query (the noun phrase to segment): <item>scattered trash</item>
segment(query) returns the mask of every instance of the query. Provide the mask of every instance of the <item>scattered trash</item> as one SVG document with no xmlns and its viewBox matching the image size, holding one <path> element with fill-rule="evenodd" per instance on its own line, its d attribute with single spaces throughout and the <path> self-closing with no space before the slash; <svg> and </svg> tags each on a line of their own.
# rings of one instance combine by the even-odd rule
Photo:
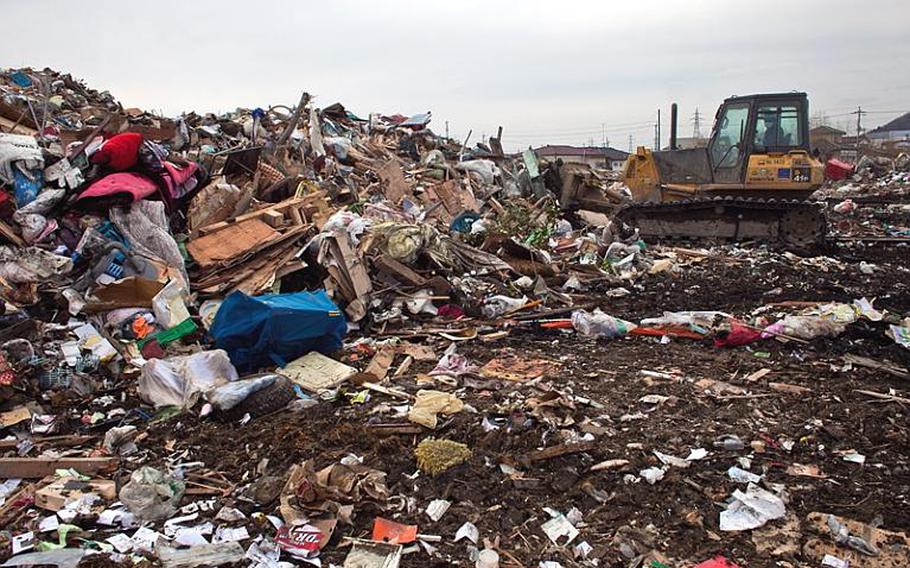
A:
<svg viewBox="0 0 910 568">
<path fill-rule="evenodd" d="M 434 476 L 462 463 L 471 457 L 472 452 L 466 445 L 449 440 L 440 440 L 432 438 L 426 438 L 420 442 L 414 452 L 419 469 Z"/>
<path fill-rule="evenodd" d="M 730 502 L 725 510 L 720 513 L 720 531 L 740 531 L 753 529 L 761 526 L 769 521 L 783 517 L 786 512 L 784 502 L 777 496 L 757 486 L 753 483 L 749 483 L 744 493 L 738 489 L 734 491 Z"/>
<path fill-rule="evenodd" d="M 121 105 L 112 95 L 52 69 L 0 69 L 0 522 L 8 565 L 149 564 L 172 568 L 246 563 L 257 568 L 288 568 L 295 564 L 397 567 L 405 556 L 409 565 L 628 565 L 662 568 L 698 562 L 681 556 L 680 534 L 733 556 L 742 567 L 767 560 L 834 566 L 908 566 L 906 535 L 883 528 L 893 515 L 863 523 L 804 510 L 813 502 L 871 519 L 876 502 L 900 502 L 906 457 L 893 429 L 868 427 L 906 403 L 904 346 L 910 349 L 910 309 L 905 294 L 910 156 L 887 145 L 871 150 L 860 141 L 855 165 L 826 156 L 827 180 L 811 199 L 825 205 L 824 246 L 795 253 L 761 238 L 726 242 L 653 240 L 622 211 L 644 192 L 625 183 L 620 154 L 607 161 L 548 147 L 518 151 L 509 131 L 457 140 L 436 133 L 432 114 L 364 113 L 302 93 L 298 104 L 166 117 Z M 538 512 L 548 496 L 579 497 L 578 508 Z M 732 489 L 733 495 L 713 527 L 711 503 Z M 650 514 L 673 499 L 688 504 L 675 515 Z M 833 487 L 867 497 L 825 501 Z M 746 531 L 754 547 L 727 539 L 726 531 Z M 699 567 L 736 567 L 719 555 Z M 835 413 L 799 401 L 836 402 Z M 418 524 L 439 528 L 440 535 L 418 533 Z"/>
<path fill-rule="evenodd" d="M 476 545 L 480 537 L 478 528 L 472 522 L 465 522 L 457 531 L 453 540 L 457 542 L 463 539 L 467 539 Z"/>
<path fill-rule="evenodd" d="M 131 473 L 130 480 L 120 489 L 119 498 L 139 520 L 154 521 L 169 518 L 175 514 L 177 506 L 185 491 L 185 483 L 151 467 L 143 467 Z"/>
</svg>

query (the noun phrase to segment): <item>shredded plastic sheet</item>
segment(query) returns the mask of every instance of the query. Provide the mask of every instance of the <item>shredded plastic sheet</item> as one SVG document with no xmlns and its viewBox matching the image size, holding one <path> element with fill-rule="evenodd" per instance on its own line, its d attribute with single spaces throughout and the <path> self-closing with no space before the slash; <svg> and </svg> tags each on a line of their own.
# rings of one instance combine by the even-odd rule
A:
<svg viewBox="0 0 910 568">
<path fill-rule="evenodd" d="M 129 243 L 133 251 L 148 258 L 160 260 L 178 273 L 173 275 L 184 289 L 189 289 L 189 282 L 183 258 L 176 242 L 170 233 L 164 203 L 143 200 L 133 204 L 129 209 L 113 208 L 109 211 L 109 217 L 116 227 Z"/>
<path fill-rule="evenodd" d="M 737 531 L 750 530 L 761 526 L 771 520 L 782 518 L 786 512 L 785 503 L 777 496 L 751 483 L 747 487 L 746 493 L 736 489 L 732 496 L 732 501 L 725 510 L 720 513 L 720 531 Z"/>
</svg>

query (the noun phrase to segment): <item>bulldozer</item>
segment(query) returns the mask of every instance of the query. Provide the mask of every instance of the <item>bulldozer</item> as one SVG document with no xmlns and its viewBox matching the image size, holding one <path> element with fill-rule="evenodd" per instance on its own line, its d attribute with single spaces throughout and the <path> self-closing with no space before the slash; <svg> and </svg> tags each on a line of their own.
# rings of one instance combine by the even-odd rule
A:
<svg viewBox="0 0 910 568">
<path fill-rule="evenodd" d="M 810 154 L 808 97 L 805 93 L 793 92 L 729 97 L 719 107 L 706 148 L 677 149 L 677 108 L 675 102 L 671 108 L 670 148 L 659 152 L 640 146 L 624 163 L 622 178 L 632 193 L 632 202 L 616 211 L 616 218 L 636 228 L 644 239 L 753 240 L 799 248 L 821 244 L 825 239 L 826 221 L 822 208 L 805 200 L 824 182 L 824 165 Z"/>
</svg>

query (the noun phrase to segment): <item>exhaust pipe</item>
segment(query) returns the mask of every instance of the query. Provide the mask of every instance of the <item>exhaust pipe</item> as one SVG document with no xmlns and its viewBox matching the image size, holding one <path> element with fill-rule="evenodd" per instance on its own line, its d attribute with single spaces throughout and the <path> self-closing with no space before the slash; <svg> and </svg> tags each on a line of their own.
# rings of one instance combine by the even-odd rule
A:
<svg viewBox="0 0 910 568">
<path fill-rule="evenodd" d="M 678 109 L 676 103 L 672 103 L 671 107 L 670 128 L 670 139 L 669 144 L 670 150 L 677 150 L 677 127 Z"/>
</svg>

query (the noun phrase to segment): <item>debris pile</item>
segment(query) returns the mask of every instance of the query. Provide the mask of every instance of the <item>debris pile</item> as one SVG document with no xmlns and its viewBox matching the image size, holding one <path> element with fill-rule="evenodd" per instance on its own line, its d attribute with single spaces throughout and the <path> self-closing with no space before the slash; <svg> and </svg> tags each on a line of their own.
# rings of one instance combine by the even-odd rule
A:
<svg viewBox="0 0 910 568">
<path fill-rule="evenodd" d="M 824 189 L 841 242 L 822 255 L 801 256 L 753 244 L 696 248 L 643 242 L 633 229 L 583 208 L 586 200 L 623 205 L 627 193 L 614 175 L 576 164 L 538 162 L 533 152 L 506 155 L 501 135 L 474 146 L 433 134 L 430 113 L 358 116 L 337 102 L 322 108 L 305 92 L 296 105 L 167 118 L 122 106 L 111 96 L 49 69 L 0 71 L 0 466 L 0 556 L 11 565 L 161 565 L 168 568 L 238 564 L 260 567 L 304 565 L 367 566 L 744 566 L 771 555 L 784 565 L 853 562 L 860 556 L 906 564 L 907 431 L 900 424 L 910 361 L 910 295 L 905 244 L 907 161 L 858 163 L 852 178 Z"/>
</svg>

